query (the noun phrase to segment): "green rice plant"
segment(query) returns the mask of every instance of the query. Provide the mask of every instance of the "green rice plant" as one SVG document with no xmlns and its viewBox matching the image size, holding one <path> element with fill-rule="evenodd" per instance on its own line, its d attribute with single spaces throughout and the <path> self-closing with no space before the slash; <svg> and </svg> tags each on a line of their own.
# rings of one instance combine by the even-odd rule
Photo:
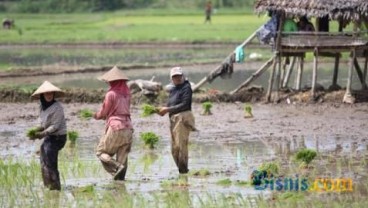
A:
<svg viewBox="0 0 368 208">
<path fill-rule="evenodd" d="M 154 146 L 158 143 L 159 139 L 159 135 L 158 137 L 155 133 L 151 132 L 144 132 L 140 134 L 140 138 L 143 140 L 144 144 L 148 146 L 150 149 L 154 149 Z"/>
<path fill-rule="evenodd" d="M 296 154 L 295 157 L 295 159 L 298 161 L 303 163 L 300 165 L 304 165 L 308 166 L 313 159 L 317 156 L 317 152 L 315 150 L 307 149 L 305 149 L 307 148 L 299 150 Z"/>
<path fill-rule="evenodd" d="M 268 162 L 266 163 L 262 163 L 258 170 L 262 172 L 265 171 L 266 171 L 268 176 L 274 176 L 274 177 L 278 175 L 279 171 L 279 165 L 276 163 L 272 162 Z"/>
<path fill-rule="evenodd" d="M 159 112 L 159 109 L 157 107 L 147 104 L 143 104 L 142 107 L 141 106 L 143 112 L 142 113 L 142 117 L 147 117 L 154 114 Z"/>
<path fill-rule="evenodd" d="M 237 180 L 235 183 L 235 185 L 240 186 L 246 186 L 250 185 L 249 181 L 247 181 Z"/>
<path fill-rule="evenodd" d="M 26 134 L 29 139 L 33 140 L 37 139 L 35 138 L 36 134 L 36 133 L 40 132 L 40 128 L 36 127 L 28 129 Z"/>
<path fill-rule="evenodd" d="M 94 113 L 93 112 L 92 110 L 86 108 L 81 110 L 80 109 L 79 116 L 81 119 L 88 119 L 92 118 Z"/>
<path fill-rule="evenodd" d="M 68 131 L 67 134 L 68 141 L 70 142 L 69 145 L 69 147 L 75 147 L 76 142 L 79 137 L 79 135 L 77 131 Z"/>
<path fill-rule="evenodd" d="M 200 169 L 202 170 L 192 171 L 191 170 L 190 175 L 203 177 L 211 175 L 211 172 L 209 170 L 205 169 Z"/>
<path fill-rule="evenodd" d="M 224 179 L 217 181 L 216 184 L 226 186 L 230 186 L 232 183 L 233 182 L 229 179 Z"/>
<path fill-rule="evenodd" d="M 211 109 L 213 106 L 214 105 L 210 102 L 209 101 L 202 103 L 203 112 L 200 114 L 205 115 L 212 115 Z"/>
<path fill-rule="evenodd" d="M 244 114 L 245 112 L 244 117 L 245 118 L 252 118 L 253 117 L 252 110 L 252 106 L 251 105 L 247 103 L 246 105 L 245 103 L 244 110 Z"/>
</svg>

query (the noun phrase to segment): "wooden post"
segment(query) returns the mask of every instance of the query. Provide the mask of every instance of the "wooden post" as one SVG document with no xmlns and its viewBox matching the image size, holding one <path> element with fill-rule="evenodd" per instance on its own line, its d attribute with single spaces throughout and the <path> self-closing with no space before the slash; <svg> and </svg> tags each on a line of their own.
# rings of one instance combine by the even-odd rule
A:
<svg viewBox="0 0 368 208">
<path fill-rule="evenodd" d="M 278 102 L 279 100 L 279 96 L 280 84 L 281 74 L 282 66 L 282 62 L 281 55 L 280 55 L 276 57 L 277 61 L 276 78 L 276 93 L 275 100 L 273 101 Z"/>
<path fill-rule="evenodd" d="M 266 99 L 268 103 L 271 100 L 272 88 L 275 70 L 278 64 L 279 71 L 281 68 L 281 52 L 280 48 L 282 36 L 282 30 L 284 22 L 285 15 L 286 14 L 282 11 L 279 17 L 279 22 L 277 36 L 275 43 L 275 56 L 271 73 L 269 81 L 269 84 Z M 280 81 L 279 73 L 278 71 L 277 84 L 277 100 L 275 101 L 278 101 L 278 93 Z"/>
<path fill-rule="evenodd" d="M 266 97 L 266 101 L 269 102 L 271 101 L 272 88 L 273 84 L 274 75 L 276 67 L 277 62 L 276 58 L 277 60 L 277 56 L 275 56 L 275 58 L 273 60 L 273 65 L 272 70 L 270 74 L 268 86 Z"/>
<path fill-rule="evenodd" d="M 293 56 L 290 64 L 288 68 L 284 77 L 282 88 L 286 88 L 290 79 L 291 74 L 294 67 L 295 61 L 296 63 L 296 58 L 298 57 L 294 56 Z"/>
<path fill-rule="evenodd" d="M 196 85 L 192 87 L 192 90 L 193 92 L 197 90 L 206 83 L 207 83 L 208 79 L 207 81 L 207 76 L 203 78 L 201 78 L 203 79 L 199 81 Z M 239 46 L 244 47 L 256 37 L 256 32 L 257 34 L 258 28 L 254 33 L 243 42 L 243 43 Z M 210 74 L 214 73 L 222 67 L 222 65 L 219 65 L 219 66 L 209 73 Z M 234 54 L 235 50 L 233 52 L 229 54 L 225 60 L 226 60 L 232 56 Z"/>
<path fill-rule="evenodd" d="M 295 87 L 297 91 L 301 90 L 302 77 L 304 65 L 304 57 L 302 57 L 304 56 L 300 57 L 300 61 L 298 69 L 297 77 L 296 82 L 296 87 Z"/>
<path fill-rule="evenodd" d="M 348 73 L 348 77 L 347 81 L 346 92 L 344 96 L 343 101 L 345 103 L 349 103 L 351 104 L 355 102 L 355 98 L 353 97 L 351 92 L 352 78 L 352 73 L 354 66 L 354 60 L 356 57 L 356 52 L 354 48 L 351 52 L 350 63 L 350 65 Z"/>
<path fill-rule="evenodd" d="M 314 51 L 314 60 L 313 71 L 312 80 L 311 93 L 312 99 L 315 99 L 315 91 L 316 87 L 317 75 L 318 59 L 318 48 L 315 48 Z"/>
<path fill-rule="evenodd" d="M 366 56 L 365 61 L 364 68 L 363 77 L 365 81 L 367 79 L 367 75 L 368 61 L 368 57 Z"/>
<path fill-rule="evenodd" d="M 339 89 L 341 88 L 337 85 L 338 75 L 339 67 L 340 55 L 337 55 L 335 58 L 335 63 L 334 67 L 333 76 L 332 85 L 330 87 L 331 90 L 334 90 Z M 342 32 L 343 30 L 343 20 L 340 19 L 338 23 L 339 23 L 339 25 L 338 32 Z"/>
<path fill-rule="evenodd" d="M 356 58 L 354 60 L 354 65 L 358 75 L 360 81 L 362 86 L 362 90 L 366 90 L 367 89 L 367 85 L 365 81 L 365 77 L 362 71 Z"/>
<path fill-rule="evenodd" d="M 260 69 L 259 69 L 254 73 L 244 82 L 237 87 L 237 88 L 230 92 L 232 95 L 239 91 L 241 89 L 247 86 L 254 80 L 258 77 L 272 65 L 274 58 L 273 56 L 272 58 L 267 61 L 264 65 L 262 65 Z"/>
</svg>

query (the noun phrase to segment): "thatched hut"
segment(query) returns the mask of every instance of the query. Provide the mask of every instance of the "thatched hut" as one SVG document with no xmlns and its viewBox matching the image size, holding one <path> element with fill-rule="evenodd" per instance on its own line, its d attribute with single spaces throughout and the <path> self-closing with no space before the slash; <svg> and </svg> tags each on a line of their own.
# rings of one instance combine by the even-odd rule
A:
<svg viewBox="0 0 368 208">
<path fill-rule="evenodd" d="M 278 26 L 276 40 L 274 41 L 275 55 L 272 62 L 268 62 L 265 66 L 273 66 L 268 88 L 267 99 L 271 100 L 271 93 L 274 80 L 274 76 L 276 76 L 276 91 L 287 82 L 292 69 L 285 73 L 285 77 L 280 77 L 282 57 L 301 58 L 297 78 L 297 84 L 296 88 L 299 89 L 303 68 L 303 58 L 306 52 L 314 52 L 314 64 L 312 82 L 312 97 L 314 97 L 317 77 L 318 56 L 329 56 L 335 58 L 335 67 L 333 77 L 333 83 L 332 87 L 336 86 L 339 61 L 341 57 L 341 53 L 346 52 L 350 53 L 350 63 L 346 94 L 345 93 L 344 102 L 353 103 L 354 99 L 351 92 L 351 84 L 353 69 L 355 68 L 362 84 L 362 88 L 368 88 L 365 81 L 367 72 L 368 46 L 367 30 L 368 30 L 368 0 L 257 0 L 255 4 L 255 9 L 256 13 L 271 12 L 278 15 Z M 316 25 L 317 31 L 311 32 L 282 32 L 282 27 L 286 17 L 291 18 L 304 16 L 316 19 Z M 329 21 L 338 21 L 339 25 L 338 31 L 334 32 L 328 30 Z M 343 28 L 349 23 L 354 24 L 353 31 L 347 32 L 343 32 Z M 364 58 L 364 70 L 359 66 L 358 57 Z M 321 24 L 327 24 L 327 29 L 322 32 L 319 29 Z M 363 22 L 365 26 L 365 30 L 358 31 Z M 278 93 L 275 98 L 278 99 Z"/>
</svg>

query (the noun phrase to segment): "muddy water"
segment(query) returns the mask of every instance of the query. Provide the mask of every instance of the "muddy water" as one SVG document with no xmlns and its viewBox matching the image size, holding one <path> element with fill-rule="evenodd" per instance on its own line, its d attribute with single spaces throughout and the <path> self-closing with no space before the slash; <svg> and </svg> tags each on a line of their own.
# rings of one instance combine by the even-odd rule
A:
<svg viewBox="0 0 368 208">
<path fill-rule="evenodd" d="M 36 67 L 40 68 L 67 69 L 75 69 L 87 67 L 93 67 L 115 65 L 153 65 L 162 64 L 175 66 L 176 65 L 183 65 L 189 80 L 195 83 L 199 81 L 220 64 L 233 48 L 230 45 L 212 48 L 153 48 L 92 48 L 55 48 L 51 47 L 41 48 L 7 48 L 0 51 L 0 68 L 3 70 L 14 67 L 19 68 Z M 100 73 L 80 73 L 51 76 L 26 77 L 14 78 L 2 78 L 1 85 L 37 85 L 43 81 L 48 80 L 63 87 L 101 88 L 106 86 L 95 79 L 103 73 Z M 228 91 L 232 90 L 252 75 L 256 70 L 260 68 L 263 62 L 255 62 L 246 56 L 245 63 L 239 63 L 234 65 L 235 71 L 231 79 L 218 79 L 204 87 Z M 164 85 L 169 83 L 168 74 L 168 68 L 157 68 L 153 69 L 143 69 L 127 70 L 126 73 L 132 80 L 137 79 L 150 79 L 155 75 L 155 80 L 163 83 Z M 330 59 L 325 59 L 319 66 L 317 82 L 326 88 L 331 85 L 332 75 L 334 66 Z M 343 87 L 346 86 L 348 64 L 343 61 L 340 65 L 338 84 Z M 306 85 L 310 87 L 312 75 L 312 63 L 306 63 L 302 86 Z M 269 70 L 256 80 L 254 84 L 266 87 L 268 82 Z M 254 52 L 259 53 L 263 53 L 266 58 L 271 55 L 269 50 L 265 49 L 255 49 L 251 48 L 247 53 L 248 56 Z M 355 72 L 353 78 L 353 89 L 360 89 L 359 81 Z M 294 86 L 296 70 L 292 74 L 289 86 Z M 197 63 L 205 63 L 208 62 L 219 64 L 194 64 Z"/>
</svg>

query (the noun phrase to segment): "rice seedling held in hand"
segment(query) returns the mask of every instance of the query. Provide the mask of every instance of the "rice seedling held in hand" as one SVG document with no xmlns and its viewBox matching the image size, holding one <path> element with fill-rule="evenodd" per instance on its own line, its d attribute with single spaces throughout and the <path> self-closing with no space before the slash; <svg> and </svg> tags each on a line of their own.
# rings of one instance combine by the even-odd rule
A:
<svg viewBox="0 0 368 208">
<path fill-rule="evenodd" d="M 147 104 L 143 104 L 141 108 L 142 108 L 142 112 L 143 111 L 141 115 L 143 116 L 141 117 L 147 117 L 154 114 L 159 112 L 159 109 L 157 107 Z"/>
<path fill-rule="evenodd" d="M 253 117 L 252 110 L 252 106 L 249 104 L 245 104 L 244 109 L 244 111 L 245 115 L 244 113 L 244 118 L 252 118 Z"/>
<path fill-rule="evenodd" d="M 79 135 L 77 131 L 69 131 L 67 132 L 67 136 L 69 143 L 69 147 L 75 147 L 76 141 L 78 139 Z"/>
<path fill-rule="evenodd" d="M 159 139 L 159 135 L 158 137 L 155 133 L 151 132 L 144 132 L 140 134 L 140 138 L 142 139 L 146 146 L 147 146 L 151 149 L 154 149 L 154 146 L 158 143 Z"/>
<path fill-rule="evenodd" d="M 212 104 L 212 103 L 207 101 L 207 102 L 202 103 L 203 113 L 202 111 L 201 115 L 212 115 L 211 109 L 213 105 Z"/>
<path fill-rule="evenodd" d="M 81 119 L 88 119 L 92 118 L 94 113 L 89 109 L 86 108 L 81 110 L 80 109 L 79 116 Z"/>
<path fill-rule="evenodd" d="M 26 134 L 27 136 L 27 138 L 28 136 L 30 140 L 35 140 L 36 138 L 36 133 L 40 132 L 41 130 L 42 129 L 38 127 L 35 127 L 28 129 Z"/>
</svg>

